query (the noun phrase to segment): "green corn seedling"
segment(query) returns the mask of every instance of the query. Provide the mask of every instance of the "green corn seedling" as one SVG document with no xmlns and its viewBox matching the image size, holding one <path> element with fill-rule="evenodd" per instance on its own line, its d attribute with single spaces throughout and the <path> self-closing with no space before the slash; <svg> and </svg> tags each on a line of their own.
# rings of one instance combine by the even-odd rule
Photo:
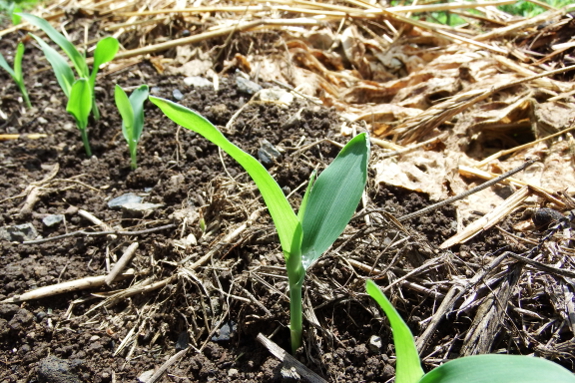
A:
<svg viewBox="0 0 575 383">
<path fill-rule="evenodd" d="M 165 99 L 150 97 L 151 102 L 158 106 L 166 116 L 179 125 L 196 132 L 222 149 L 238 162 L 252 178 L 259 189 L 276 227 L 286 262 L 290 293 L 290 320 L 291 346 L 294 353 L 301 346 L 302 328 L 302 288 L 306 271 L 333 243 L 342 232 L 354 213 L 365 187 L 369 152 L 369 142 L 366 134 L 360 134 L 349 141 L 329 167 L 316 178 L 313 174 L 301 204 L 298 214 L 296 215 L 278 184 L 262 165 L 253 157 L 232 143 L 206 119 L 193 111 Z"/>
<path fill-rule="evenodd" d="M 366 280 L 366 291 L 380 306 L 388 318 L 392 329 L 396 355 L 396 383 L 555 383 L 575 383 L 575 375 L 561 366 L 545 359 L 535 357 L 512 355 L 494 354 L 470 356 L 450 361 L 434 369 L 426 374 L 423 372 L 412 333 L 397 311 L 373 281 Z"/>
<path fill-rule="evenodd" d="M 56 44 L 64 51 L 71 61 L 76 71 L 79 78 L 89 79 L 90 89 L 92 94 L 91 98 L 93 103 L 92 110 L 95 119 L 99 121 L 100 115 L 94 96 L 95 81 L 100 65 L 112 61 L 119 49 L 119 44 L 116 38 L 112 37 L 106 37 L 98 42 L 94 54 L 94 61 L 91 73 L 87 64 L 85 55 L 81 54 L 71 42 L 63 35 L 55 29 L 44 19 L 34 15 L 26 13 L 17 13 L 17 15 L 40 29 Z M 49 62 L 51 63 L 59 83 L 65 93 L 70 91 L 74 81 L 68 82 L 67 91 L 64 87 L 61 80 L 64 77 L 69 78 L 69 73 L 60 73 L 65 70 L 60 62 L 67 62 L 62 58 L 59 59 L 54 57 L 56 55 L 60 56 L 53 48 L 45 49 L 49 45 L 40 43 L 41 39 L 36 36 L 32 35 L 40 44 Z M 58 61 L 59 65 L 55 66 L 53 61 Z"/>
<path fill-rule="evenodd" d="M 92 93 L 88 79 L 82 78 L 76 81 L 75 81 L 71 88 L 69 98 L 66 109 L 66 111 L 74 116 L 77 126 L 81 133 L 82 140 L 88 157 L 92 155 L 90 146 L 87 135 L 87 127 L 89 115 L 91 111 L 93 103 L 92 102 Z"/>
<path fill-rule="evenodd" d="M 9 73 L 18 87 L 28 108 L 32 107 L 25 85 L 23 78 L 22 67 L 22 60 L 25 48 L 23 43 L 18 43 L 18 44 L 14 58 L 14 68 L 12 69 L 3 56 L 0 52 L 0 66 Z"/>
<path fill-rule="evenodd" d="M 115 89 L 115 101 L 118 109 L 122 117 L 122 129 L 124 137 L 128 143 L 131 160 L 131 169 L 137 169 L 137 145 L 141 136 L 144 124 L 144 110 L 143 106 L 149 94 L 149 89 L 147 85 L 142 85 L 131 93 L 129 98 L 120 86 L 116 84 Z"/>
</svg>

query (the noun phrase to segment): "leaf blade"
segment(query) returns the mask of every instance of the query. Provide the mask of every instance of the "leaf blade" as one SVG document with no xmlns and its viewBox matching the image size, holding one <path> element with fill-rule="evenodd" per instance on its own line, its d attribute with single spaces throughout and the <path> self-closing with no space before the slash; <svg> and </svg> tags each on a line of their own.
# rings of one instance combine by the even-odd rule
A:
<svg viewBox="0 0 575 383">
<path fill-rule="evenodd" d="M 18 13 L 22 18 L 43 31 L 46 35 L 66 53 L 74 65 L 79 77 L 84 78 L 89 78 L 89 73 L 85 58 L 67 38 L 59 32 L 46 20 L 37 16 L 27 13 Z"/>
<path fill-rule="evenodd" d="M 133 135 L 134 119 L 134 114 L 132 106 L 126 93 L 120 86 L 116 84 L 114 93 L 115 101 L 117 107 L 120 114 L 122 118 L 122 130 L 124 137 L 129 145 L 132 140 Z"/>
<path fill-rule="evenodd" d="M 144 102 L 148 99 L 149 93 L 149 86 L 144 84 L 139 87 L 133 91 L 129 98 L 129 101 L 132 107 L 133 112 L 134 116 L 134 126 L 133 139 L 138 142 L 142 133 L 144 124 Z"/>
<path fill-rule="evenodd" d="M 303 236 L 302 245 L 302 261 L 306 269 L 329 248 L 344 230 L 356 209 L 366 184 L 367 176 L 367 165 L 369 154 L 369 141 L 366 134 L 362 133 L 351 140 L 340 152 L 334 161 L 318 176 L 309 193 L 302 221 Z"/>
<path fill-rule="evenodd" d="M 66 61 L 58 52 L 37 36 L 30 33 L 30 34 L 39 44 L 44 53 L 45 56 L 51 65 L 53 69 L 59 84 L 68 99 L 70 97 L 70 93 L 75 79 L 72 70 Z"/>
<path fill-rule="evenodd" d="M 397 311 L 381 291 L 375 282 L 371 280 L 366 280 L 366 291 L 379 305 L 385 313 L 388 318 L 392 329 L 396 355 L 396 383 L 417 383 L 424 374 L 420 361 L 413 336 L 409 328 Z"/>
<path fill-rule="evenodd" d="M 206 119 L 198 114 L 182 106 L 165 99 L 149 96 L 150 101 L 160 108 L 169 118 L 177 124 L 187 129 L 194 131 L 221 148 L 239 163 L 248 173 L 252 178 L 260 191 L 276 227 L 286 259 L 293 252 L 299 251 L 301 243 L 301 229 L 298 229 L 300 223 L 276 181 L 272 178 L 264 167 L 253 157 L 232 143 Z"/>
<path fill-rule="evenodd" d="M 73 83 L 69 99 L 67 104 L 66 111 L 75 117 L 79 130 L 86 130 L 88 119 L 92 106 L 92 93 L 88 79 L 82 78 Z"/>
<path fill-rule="evenodd" d="M 92 72 L 90 76 L 90 83 L 92 88 L 94 88 L 95 84 L 96 77 L 100 66 L 104 64 L 113 60 L 119 49 L 119 43 L 117 39 L 111 36 L 102 39 L 97 43 L 96 48 L 94 54 L 94 60 L 93 65 Z"/>
<path fill-rule="evenodd" d="M 575 376 L 571 372 L 559 365 L 542 358 L 513 355 L 500 355 L 490 354 L 488 355 L 479 355 L 466 357 L 450 361 L 436 368 L 425 375 L 419 383 L 524 383 L 575 383 Z"/>
</svg>

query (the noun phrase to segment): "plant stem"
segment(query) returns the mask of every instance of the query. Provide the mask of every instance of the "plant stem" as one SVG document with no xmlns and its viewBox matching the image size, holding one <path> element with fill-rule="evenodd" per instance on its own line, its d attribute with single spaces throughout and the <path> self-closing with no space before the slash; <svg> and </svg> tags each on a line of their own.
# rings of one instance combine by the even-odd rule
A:
<svg viewBox="0 0 575 383">
<path fill-rule="evenodd" d="M 88 139 L 87 133 L 87 129 L 80 129 L 82 140 L 83 141 L 87 156 L 91 158 L 92 154 L 90 146 Z"/>
<path fill-rule="evenodd" d="M 99 120 L 101 116 L 100 115 L 99 109 L 96 102 L 95 95 L 96 94 L 93 94 L 92 103 L 92 113 L 95 120 L 97 121 Z"/>
<path fill-rule="evenodd" d="M 301 260 L 301 255 L 297 254 L 293 254 L 288 257 L 286 267 L 288 272 L 288 276 L 290 287 L 289 293 L 290 295 L 290 328 L 291 340 L 292 354 L 295 354 L 297 350 L 301 345 L 303 321 L 302 308 L 302 289 L 305 273 Z"/>
<path fill-rule="evenodd" d="M 137 148 L 136 144 L 134 144 L 129 146 L 130 155 L 131 159 L 131 169 L 134 170 L 137 168 Z"/>
<path fill-rule="evenodd" d="M 23 84 L 20 86 L 20 90 L 26 105 L 28 109 L 31 109 L 32 107 L 27 91 L 24 85 Z"/>
</svg>

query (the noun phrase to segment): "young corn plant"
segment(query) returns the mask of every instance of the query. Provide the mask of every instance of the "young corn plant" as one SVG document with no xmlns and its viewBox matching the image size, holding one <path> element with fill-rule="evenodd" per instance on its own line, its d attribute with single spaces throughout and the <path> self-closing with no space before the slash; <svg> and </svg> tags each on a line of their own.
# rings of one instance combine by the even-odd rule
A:
<svg viewBox="0 0 575 383">
<path fill-rule="evenodd" d="M 3 56 L 0 52 L 0 66 L 9 73 L 18 87 L 28 108 L 32 107 L 25 85 L 23 78 L 22 67 L 22 60 L 25 48 L 23 43 L 19 41 L 14 58 L 14 68 L 12 69 Z"/>
<path fill-rule="evenodd" d="M 129 98 L 120 86 L 116 84 L 115 89 L 115 101 L 118 109 L 122 117 L 122 132 L 128 144 L 131 160 L 131 167 L 133 170 L 137 168 L 137 145 L 141 136 L 144 124 L 144 110 L 143 106 L 149 95 L 149 89 L 147 85 L 142 85 L 133 91 Z"/>
<path fill-rule="evenodd" d="M 87 79 L 81 78 L 74 82 L 71 88 L 69 98 L 66 109 L 67 112 L 74 116 L 77 126 L 80 131 L 83 143 L 88 157 L 92 155 L 90 146 L 87 135 L 87 128 L 88 120 L 92 107 L 92 94 L 89 82 Z"/>
<path fill-rule="evenodd" d="M 381 291 L 374 281 L 366 280 L 366 291 L 380 306 L 388 318 L 392 329 L 396 355 L 396 383 L 555 383 L 575 383 L 575 375 L 561 366 L 545 359 L 535 357 L 499 354 L 478 355 L 465 357 L 450 361 L 425 374 L 422 368 L 412 333 L 397 311 Z"/>
<path fill-rule="evenodd" d="M 94 54 L 92 71 L 90 71 L 87 64 L 85 55 L 80 53 L 72 43 L 63 35 L 55 29 L 44 19 L 34 15 L 26 13 L 16 13 L 26 21 L 40 29 L 56 44 L 64 51 L 71 61 L 77 73 L 78 78 L 84 78 L 89 80 L 91 93 L 93 117 L 99 121 L 100 115 L 94 96 L 95 81 L 100 66 L 108 62 L 112 61 L 119 49 L 119 44 L 116 38 L 112 37 L 106 37 L 98 42 Z M 62 65 L 54 66 L 53 61 L 66 62 L 57 52 L 46 44 L 42 44 L 43 40 L 32 34 L 31 35 L 41 46 L 49 62 L 51 63 L 59 83 L 67 96 L 74 81 L 67 83 L 65 88 L 61 81 L 62 77 L 69 77 L 69 73 L 61 73 L 61 71 L 69 72 L 62 67 Z M 60 56 L 60 59 L 54 58 L 55 55 Z"/>
<path fill-rule="evenodd" d="M 359 202 L 366 183 L 369 152 L 369 140 L 365 133 L 354 137 L 340 152 L 334 161 L 316 178 L 313 173 L 302 201 L 298 214 L 296 215 L 278 184 L 259 161 L 232 143 L 206 119 L 191 110 L 165 99 L 150 97 L 151 102 L 158 106 L 166 116 L 179 125 L 196 132 L 222 149 L 238 162 L 252 178 L 259 189 L 277 230 L 286 263 L 290 295 L 290 320 L 291 346 L 293 354 L 301 346 L 302 328 L 302 288 L 306 271 L 336 240 L 349 222 Z"/>
</svg>

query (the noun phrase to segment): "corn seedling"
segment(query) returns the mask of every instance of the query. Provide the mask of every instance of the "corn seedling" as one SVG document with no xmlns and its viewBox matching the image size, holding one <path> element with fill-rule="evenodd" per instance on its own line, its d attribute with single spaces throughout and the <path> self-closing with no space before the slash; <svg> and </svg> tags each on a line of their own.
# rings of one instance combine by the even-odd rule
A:
<svg viewBox="0 0 575 383">
<path fill-rule="evenodd" d="M 365 187 L 369 152 L 369 142 L 366 134 L 361 134 L 353 138 L 340 152 L 331 165 L 316 178 L 313 173 L 302 201 L 298 214 L 296 215 L 278 184 L 262 165 L 253 157 L 232 143 L 206 119 L 193 111 L 165 99 L 150 97 L 151 101 L 161 109 L 165 115 L 179 125 L 196 132 L 222 149 L 238 162 L 252 178 L 259 189 L 276 227 L 286 262 L 290 293 L 290 320 L 291 346 L 294 353 L 301 346 L 302 326 L 302 288 L 306 271 L 333 243 L 343 231 L 354 213 Z"/>
<path fill-rule="evenodd" d="M 423 372 L 412 333 L 397 311 L 373 281 L 367 279 L 366 286 L 366 291 L 380 306 L 388 318 L 392 329 L 396 355 L 396 383 L 537 383 L 575 383 L 575 375 L 561 366 L 545 359 L 536 357 L 498 354 L 478 355 L 465 357 L 450 361 L 434 369 L 426 374 Z"/>
<path fill-rule="evenodd" d="M 3 56 L 0 52 L 0 66 L 9 73 L 20 90 L 26 105 L 29 109 L 32 107 L 25 85 L 23 78 L 22 67 L 22 60 L 25 48 L 23 43 L 18 43 L 18 44 L 14 58 L 14 68 L 12 69 Z"/>
<path fill-rule="evenodd" d="M 87 135 L 87 128 L 88 120 L 92 107 L 92 93 L 88 79 L 82 78 L 76 81 L 75 81 L 71 88 L 69 99 L 67 104 L 66 111 L 74 116 L 77 126 L 81 133 L 82 140 L 88 157 L 92 155 Z"/>
<path fill-rule="evenodd" d="M 90 87 L 92 103 L 92 111 L 95 119 L 99 120 L 100 116 L 94 95 L 95 81 L 100 66 L 113 60 L 119 48 L 119 44 L 116 38 L 112 37 L 107 37 L 99 41 L 96 46 L 92 71 L 90 72 L 87 64 L 85 55 L 80 53 L 72 43 L 63 35 L 55 29 L 44 19 L 34 15 L 26 13 L 18 13 L 22 18 L 40 29 L 56 44 L 65 52 L 71 61 L 77 73 L 78 77 L 88 79 Z M 67 83 L 65 88 L 61 80 L 64 77 L 69 78 L 69 73 L 58 73 L 62 71 L 68 72 L 61 66 L 61 62 L 66 62 L 53 48 L 45 49 L 49 45 L 40 43 L 41 39 L 36 36 L 31 34 L 41 46 L 49 62 L 51 63 L 59 83 L 67 97 L 74 81 Z M 53 65 L 54 60 L 60 62 L 58 66 Z M 54 58 L 55 55 L 60 56 L 60 59 Z"/>
<path fill-rule="evenodd" d="M 149 89 L 147 85 L 142 85 L 133 91 L 129 98 L 120 86 L 116 84 L 115 89 L 115 101 L 118 109 L 122 117 L 122 129 L 124 137 L 128 143 L 131 160 L 131 169 L 137 169 L 137 145 L 141 136 L 144 124 L 144 111 L 143 106 L 149 94 Z"/>
</svg>

